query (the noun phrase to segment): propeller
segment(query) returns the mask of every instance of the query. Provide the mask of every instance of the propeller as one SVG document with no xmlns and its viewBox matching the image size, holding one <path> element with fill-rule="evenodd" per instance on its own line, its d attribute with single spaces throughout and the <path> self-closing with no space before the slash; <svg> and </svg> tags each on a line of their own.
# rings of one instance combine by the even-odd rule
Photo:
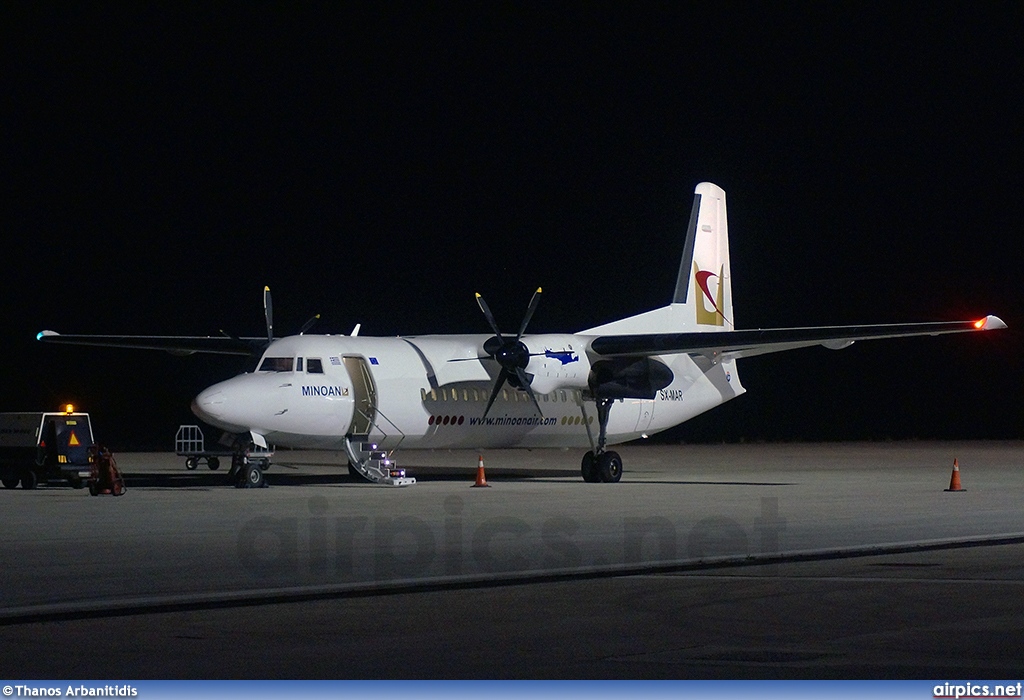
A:
<svg viewBox="0 0 1024 700">
<path fill-rule="evenodd" d="M 531 354 L 528 348 L 521 340 L 539 302 L 542 289 L 538 287 L 531 299 L 515 339 L 504 336 L 501 332 L 491 311 L 482 296 L 477 292 L 476 297 L 478 305 L 495 334 L 484 342 L 483 349 L 488 355 L 490 359 L 497 362 L 501 368 L 485 409 L 483 416 L 487 416 L 498 394 L 506 382 L 516 388 L 526 390 L 539 414 L 543 415 L 536 397 L 530 385 L 530 379 L 525 371 Z"/>
<path fill-rule="evenodd" d="M 243 339 L 222 329 L 218 332 L 234 341 L 240 347 L 246 348 L 255 357 L 260 357 L 265 350 L 274 339 L 273 328 L 273 309 L 272 298 L 269 286 L 264 286 L 263 300 L 266 328 L 266 342 L 259 338 L 247 338 Z M 305 322 L 299 332 L 301 336 L 319 321 L 321 314 L 317 314 Z"/>
<path fill-rule="evenodd" d="M 267 332 L 267 344 L 273 341 L 273 312 L 271 292 L 268 286 L 264 287 L 264 304 Z M 298 334 L 303 335 L 313 327 L 321 318 L 321 314 L 316 314 L 307 320 L 300 329 Z"/>
</svg>

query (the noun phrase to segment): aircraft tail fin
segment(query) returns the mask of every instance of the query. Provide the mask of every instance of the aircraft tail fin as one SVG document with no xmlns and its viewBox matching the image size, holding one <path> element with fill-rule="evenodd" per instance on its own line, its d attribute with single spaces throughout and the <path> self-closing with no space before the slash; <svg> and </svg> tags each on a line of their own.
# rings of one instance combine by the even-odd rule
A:
<svg viewBox="0 0 1024 700">
<path fill-rule="evenodd" d="M 733 305 L 728 240 L 728 229 L 725 192 L 715 184 L 704 182 L 696 186 L 675 288 L 670 305 L 583 331 L 587 334 L 615 335 L 693 331 L 702 332 L 734 329 Z"/>
</svg>

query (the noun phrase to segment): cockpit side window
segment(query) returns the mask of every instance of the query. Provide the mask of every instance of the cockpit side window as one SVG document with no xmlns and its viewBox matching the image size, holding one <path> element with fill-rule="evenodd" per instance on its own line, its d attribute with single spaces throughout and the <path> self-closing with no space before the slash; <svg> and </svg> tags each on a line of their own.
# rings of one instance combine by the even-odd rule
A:
<svg viewBox="0 0 1024 700">
<path fill-rule="evenodd" d="M 324 373 L 322 361 L 320 358 L 307 358 L 306 363 L 307 373 L 314 374 L 322 374 Z"/>
<path fill-rule="evenodd" d="M 289 357 L 265 357 L 260 366 L 259 371 L 279 372 L 288 372 L 292 371 L 293 363 L 293 358 Z"/>
</svg>

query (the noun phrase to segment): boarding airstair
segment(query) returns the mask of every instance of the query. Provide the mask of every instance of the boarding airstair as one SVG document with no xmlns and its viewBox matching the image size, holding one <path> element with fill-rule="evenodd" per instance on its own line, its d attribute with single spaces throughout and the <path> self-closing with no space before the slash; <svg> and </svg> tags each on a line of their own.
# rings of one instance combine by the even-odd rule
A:
<svg viewBox="0 0 1024 700">
<path fill-rule="evenodd" d="M 351 434 L 346 436 L 345 447 L 352 469 L 370 482 L 390 486 L 408 486 L 416 483 L 416 479 L 412 477 L 407 477 L 404 469 L 399 469 L 387 452 L 378 448 L 378 444 L 370 440 L 368 435 L 362 434 Z"/>
</svg>

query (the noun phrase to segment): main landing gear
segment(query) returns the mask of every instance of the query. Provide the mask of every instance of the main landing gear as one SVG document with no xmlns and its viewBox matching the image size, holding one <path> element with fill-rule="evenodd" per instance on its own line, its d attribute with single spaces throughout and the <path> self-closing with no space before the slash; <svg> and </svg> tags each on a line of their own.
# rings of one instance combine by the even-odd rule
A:
<svg viewBox="0 0 1024 700">
<path fill-rule="evenodd" d="M 590 483 L 615 483 L 621 479 L 623 468 L 621 457 L 616 451 L 605 451 L 607 426 L 613 398 L 596 398 L 599 428 L 599 434 L 595 448 L 584 455 L 581 464 L 581 472 L 584 481 Z"/>
<path fill-rule="evenodd" d="M 590 483 L 614 483 L 620 481 L 622 474 L 622 459 L 616 451 L 606 451 L 596 455 L 593 451 L 589 451 L 582 457 L 581 470 L 584 481 Z"/>
</svg>

